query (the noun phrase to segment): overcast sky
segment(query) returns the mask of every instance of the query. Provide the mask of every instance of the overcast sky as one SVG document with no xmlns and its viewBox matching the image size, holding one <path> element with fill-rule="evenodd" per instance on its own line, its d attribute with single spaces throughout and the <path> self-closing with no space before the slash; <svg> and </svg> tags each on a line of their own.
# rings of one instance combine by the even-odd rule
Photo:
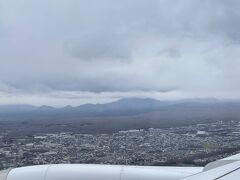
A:
<svg viewBox="0 0 240 180">
<path fill-rule="evenodd" d="M 196 97 L 240 98 L 240 0 L 123 0 L 119 1 L 107 0 L 0 0 L 0 104 L 24 103 L 37 105 L 46 104 L 60 106 L 68 104 L 76 105 L 86 103 L 106 102 L 125 97 L 151 97 L 161 99 L 176 99 Z"/>
</svg>

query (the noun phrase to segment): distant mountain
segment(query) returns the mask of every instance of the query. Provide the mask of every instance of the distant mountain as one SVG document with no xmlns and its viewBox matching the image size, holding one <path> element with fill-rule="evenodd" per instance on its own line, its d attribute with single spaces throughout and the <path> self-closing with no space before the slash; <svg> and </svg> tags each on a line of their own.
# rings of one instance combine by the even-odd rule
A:
<svg viewBox="0 0 240 180">
<path fill-rule="evenodd" d="M 37 109 L 37 107 L 35 106 L 23 104 L 17 104 L 13 105 L 0 105 L 0 111 L 1 113 L 5 113 L 12 112 L 10 113 L 19 112 L 27 112 L 32 111 Z"/>
<path fill-rule="evenodd" d="M 25 112 L 29 114 L 33 114 L 35 113 L 39 114 L 44 113 L 45 115 L 49 114 L 49 116 L 52 114 L 57 114 L 65 116 L 77 116 L 82 117 L 105 116 L 119 116 L 134 115 L 141 114 L 149 112 L 156 111 L 162 108 L 175 105 L 179 105 L 195 103 L 215 103 L 220 102 L 216 99 L 211 98 L 203 99 L 189 99 L 173 101 L 159 101 L 154 99 L 148 98 L 125 98 L 113 102 L 102 104 L 86 104 L 75 107 L 69 105 L 62 108 L 55 108 L 51 106 L 43 105 L 39 107 L 28 105 L 10 105 L 0 106 L 0 113 L 16 113 L 21 112 L 21 113 Z"/>
<path fill-rule="evenodd" d="M 50 106 L 44 106 L 38 107 L 26 105 L 22 105 L 0 106 L 0 124 L 1 122 L 0 131 L 7 127 L 8 128 L 12 128 L 15 133 L 17 129 L 20 134 L 25 131 L 28 132 L 52 132 L 73 131 L 90 133 L 95 132 L 114 132 L 119 130 L 123 130 L 143 128 L 160 128 L 176 126 L 180 126 L 201 123 L 205 123 L 221 121 L 230 121 L 235 120 L 240 122 L 240 102 L 226 102 L 211 98 L 203 99 L 191 99 L 172 101 L 160 101 L 148 98 L 126 98 L 114 102 L 102 104 L 85 104 L 77 107 L 67 106 L 60 108 L 54 108 Z M 2 126 L 8 121 L 11 125 Z"/>
<path fill-rule="evenodd" d="M 51 106 L 43 105 L 34 110 L 48 111 L 54 110 L 57 109 Z"/>
<path fill-rule="evenodd" d="M 203 103 L 217 103 L 221 101 L 216 98 L 190 98 L 188 99 L 184 99 L 176 101 L 175 102 L 179 103 L 188 102 Z"/>
<path fill-rule="evenodd" d="M 70 105 L 66 105 L 68 106 L 65 106 L 61 109 L 72 109 L 74 107 Z"/>
<path fill-rule="evenodd" d="M 112 108 L 113 109 L 123 108 L 138 109 L 152 109 L 160 107 L 164 105 L 168 105 L 168 102 L 162 102 L 154 99 L 148 98 L 127 98 L 125 99 L 121 99 L 119 100 L 108 104 L 108 106 Z"/>
<path fill-rule="evenodd" d="M 75 110 L 75 111 L 87 113 L 91 113 L 91 115 L 132 115 L 147 112 L 156 110 L 161 107 L 170 103 L 166 102 L 162 102 L 154 99 L 146 98 L 147 99 L 139 98 L 128 98 L 124 99 L 121 99 L 117 101 L 109 103 L 103 104 L 87 104 L 79 106 L 73 109 Z"/>
</svg>

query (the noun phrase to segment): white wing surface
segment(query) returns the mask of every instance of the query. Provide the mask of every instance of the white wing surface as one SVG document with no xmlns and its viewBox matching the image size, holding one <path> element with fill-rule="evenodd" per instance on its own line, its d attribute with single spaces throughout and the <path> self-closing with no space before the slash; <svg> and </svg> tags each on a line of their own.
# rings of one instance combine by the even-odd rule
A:
<svg viewBox="0 0 240 180">
<path fill-rule="evenodd" d="M 238 155 L 231 156 L 214 162 L 210 163 L 204 167 L 203 172 L 198 173 L 194 175 L 192 175 L 182 179 L 183 180 L 239 180 L 240 178 L 240 154 L 236 154 Z"/>
</svg>

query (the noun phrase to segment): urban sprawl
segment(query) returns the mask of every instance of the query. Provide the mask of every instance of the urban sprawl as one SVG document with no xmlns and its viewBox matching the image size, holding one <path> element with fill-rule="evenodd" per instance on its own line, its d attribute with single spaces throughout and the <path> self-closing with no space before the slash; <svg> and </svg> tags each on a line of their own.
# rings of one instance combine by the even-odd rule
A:
<svg viewBox="0 0 240 180">
<path fill-rule="evenodd" d="M 6 169 L 12 167 L 43 164 L 68 163 L 106 164 L 141 165 L 145 165 L 156 166 L 160 165 L 195 166 L 202 166 L 212 161 L 240 152 L 240 123 L 236 121 L 231 121 L 225 122 L 219 121 L 219 122 L 161 129 L 150 128 L 145 130 L 141 129 L 137 130 L 119 131 L 118 133 L 104 134 L 86 134 L 66 132 L 47 134 L 37 134 L 26 136 L 11 137 L 6 133 L 0 133 L 0 169 Z"/>
</svg>

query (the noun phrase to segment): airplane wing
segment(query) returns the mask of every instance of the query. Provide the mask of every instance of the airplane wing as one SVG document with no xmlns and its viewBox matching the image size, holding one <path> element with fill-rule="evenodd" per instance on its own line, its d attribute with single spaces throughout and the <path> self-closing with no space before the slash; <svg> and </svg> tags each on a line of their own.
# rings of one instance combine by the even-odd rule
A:
<svg viewBox="0 0 240 180">
<path fill-rule="evenodd" d="M 179 180 L 179 179 L 202 171 L 202 167 L 161 167 L 139 166 L 132 166 L 110 165 L 99 165 L 77 164 L 54 164 L 52 165 L 43 165 L 14 168 L 10 170 L 6 171 L 0 172 L 0 180 Z"/>
<path fill-rule="evenodd" d="M 240 154 L 236 154 L 238 155 L 231 156 L 214 162 L 210 163 L 203 168 L 203 171 L 194 175 L 191 175 L 187 177 L 180 179 L 183 180 L 225 180 L 236 180 L 240 179 Z"/>
<path fill-rule="evenodd" d="M 240 154 L 238 154 L 233 156 L 226 158 L 210 163 L 203 168 L 201 167 L 166 167 L 161 166 L 157 167 L 149 166 L 132 166 L 110 165 L 97 165 L 77 164 L 73 164 L 43 165 L 23 167 L 10 169 L 5 171 L 0 171 L 0 180 L 235 180 L 240 179 Z"/>
</svg>

